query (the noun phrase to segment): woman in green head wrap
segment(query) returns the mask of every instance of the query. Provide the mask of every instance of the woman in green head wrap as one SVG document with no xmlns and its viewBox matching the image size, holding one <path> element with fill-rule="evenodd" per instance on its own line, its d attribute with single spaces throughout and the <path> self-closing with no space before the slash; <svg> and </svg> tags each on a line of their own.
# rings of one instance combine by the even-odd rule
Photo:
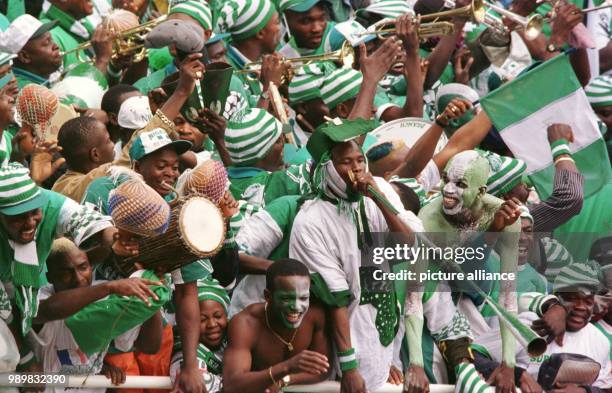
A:
<svg viewBox="0 0 612 393">
<path fill-rule="evenodd" d="M 198 295 L 200 314 L 200 336 L 197 351 L 198 368 L 202 371 L 207 393 L 221 392 L 222 388 L 222 381 L 223 353 L 227 343 L 226 336 L 228 323 L 227 312 L 230 299 L 225 289 L 219 285 L 218 281 L 212 278 L 198 281 Z M 180 337 L 175 337 L 174 352 L 170 369 L 170 375 L 173 381 L 177 379 L 180 372 L 183 359 Z"/>
</svg>

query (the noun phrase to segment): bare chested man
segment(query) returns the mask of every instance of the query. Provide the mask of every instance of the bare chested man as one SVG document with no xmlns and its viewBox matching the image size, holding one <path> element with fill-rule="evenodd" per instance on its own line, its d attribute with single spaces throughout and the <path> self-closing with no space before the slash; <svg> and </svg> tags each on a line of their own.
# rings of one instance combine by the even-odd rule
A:
<svg viewBox="0 0 612 393">
<path fill-rule="evenodd" d="M 266 302 L 250 305 L 232 319 L 229 326 L 228 339 L 229 343 L 224 356 L 224 393 L 250 393 L 275 392 L 288 385 L 315 383 L 326 379 L 329 368 L 329 343 L 325 335 L 325 314 L 320 306 L 310 306 L 310 278 L 308 270 L 301 262 L 291 259 L 283 259 L 273 263 L 266 272 L 266 287 L 264 294 Z"/>
</svg>

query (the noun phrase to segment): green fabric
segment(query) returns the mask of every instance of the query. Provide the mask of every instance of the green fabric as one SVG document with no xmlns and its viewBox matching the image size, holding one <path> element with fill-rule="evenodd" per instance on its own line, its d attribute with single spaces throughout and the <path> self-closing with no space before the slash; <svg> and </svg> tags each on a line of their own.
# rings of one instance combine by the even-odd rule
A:
<svg viewBox="0 0 612 393">
<path fill-rule="evenodd" d="M 314 298 L 316 298 L 328 306 L 339 308 L 348 306 L 352 300 L 352 296 L 349 290 L 345 290 L 332 293 L 322 276 L 318 273 L 311 273 L 311 293 Z"/>
<path fill-rule="evenodd" d="M 152 306 L 147 306 L 142 300 L 134 296 L 127 297 L 114 294 L 87 306 L 75 314 L 65 319 L 65 323 L 71 332 L 80 349 L 88 356 L 105 350 L 113 339 L 148 320 L 170 299 L 171 291 L 169 287 L 161 286 L 148 286 L 157 296 L 159 300 L 149 297 Z M 159 280 L 151 271 L 143 271 L 142 278 L 158 281 Z"/>
<path fill-rule="evenodd" d="M 236 200 L 244 199 L 248 201 L 259 192 L 263 192 L 264 205 L 282 196 L 289 195 L 300 195 L 309 192 L 309 175 L 306 169 L 303 165 L 293 165 L 285 170 L 281 170 L 273 172 L 269 172 L 255 168 L 243 167 L 241 172 L 236 170 L 239 168 L 229 167 L 228 175 L 231 182 L 230 187 L 230 191 Z M 252 176 L 234 176 L 244 171 L 251 171 Z"/>
<path fill-rule="evenodd" d="M 198 301 L 203 302 L 201 301 L 212 300 L 217 302 L 223 306 L 226 312 L 227 312 L 229 306 L 230 300 L 229 296 L 226 290 L 219 283 L 216 279 L 210 278 L 208 279 L 203 279 L 198 282 Z"/>
<path fill-rule="evenodd" d="M 342 120 L 341 124 L 337 125 L 332 122 L 325 123 L 318 127 L 308 141 L 307 146 L 308 151 L 316 162 L 321 161 L 323 154 L 331 150 L 336 145 L 350 140 L 374 130 L 380 124 L 374 120 L 365 120 L 360 118 L 353 120 Z"/>
<path fill-rule="evenodd" d="M 176 71 L 176 67 L 171 63 L 165 67 L 154 72 L 147 76 L 140 79 L 133 84 L 142 94 L 147 95 L 151 91 L 161 86 L 164 79 L 168 76 Z"/>
<path fill-rule="evenodd" d="M 33 84 L 42 85 L 46 87 L 50 87 L 50 82 L 46 79 L 40 76 L 17 67 L 13 67 L 13 73 L 17 81 L 18 86 L 19 90 L 23 89 L 27 84 Z"/>
<path fill-rule="evenodd" d="M 274 200 L 267 205 L 265 209 L 270 215 L 276 223 L 284 235 L 280 244 L 272 251 L 268 257 L 271 260 L 277 260 L 289 257 L 289 243 L 292 226 L 295 218 L 298 212 L 301 197 L 298 195 L 287 195 Z"/>
<path fill-rule="evenodd" d="M 597 239 L 604 236 L 609 236 L 612 231 L 612 179 L 609 179 L 607 183 L 598 191 L 584 200 L 580 213 L 554 231 L 554 236 L 559 242 L 563 244 L 573 257 L 575 261 L 582 261 L 588 258 L 591 244 Z"/>
<path fill-rule="evenodd" d="M 87 18 L 84 18 L 80 20 L 75 20 L 72 16 L 61 10 L 52 3 L 46 13 L 41 13 L 40 19 L 58 20 L 59 26 L 82 41 L 89 40 L 94 32 L 95 28 Z"/>
<path fill-rule="evenodd" d="M 104 176 L 92 181 L 88 187 L 81 201 L 84 204 L 91 204 L 97 210 L 104 215 L 108 215 L 108 198 L 110 191 L 114 189 L 116 186 L 109 176 Z"/>
<path fill-rule="evenodd" d="M 45 262 L 50 251 L 52 243 L 55 238 L 57 223 L 61 209 L 66 199 L 63 195 L 42 189 L 40 190 L 47 198 L 47 202 L 42 208 L 42 219 L 38 227 L 36 237 L 36 245 L 39 264 L 35 266 L 14 263 L 14 249 L 9 245 L 7 231 L 0 231 L 0 278 L 1 282 L 11 282 L 15 287 L 15 296 L 16 308 L 14 308 L 16 319 L 21 321 L 21 334 L 26 334 L 31 328 L 32 319 L 37 312 L 37 293 L 42 284 L 40 278 L 45 270 Z"/>
<path fill-rule="evenodd" d="M 147 55 L 149 63 L 149 69 L 156 71 L 160 70 L 169 65 L 175 60 L 170 53 L 168 47 L 162 48 L 150 48 Z"/>
<path fill-rule="evenodd" d="M 373 271 L 379 269 L 373 266 L 369 267 L 362 266 L 359 270 L 361 292 L 360 305 L 371 304 L 376 310 L 375 326 L 379 334 L 379 340 L 382 345 L 386 347 L 391 344 L 399 328 L 399 304 L 394 290 L 375 285 L 372 281 Z"/>
</svg>

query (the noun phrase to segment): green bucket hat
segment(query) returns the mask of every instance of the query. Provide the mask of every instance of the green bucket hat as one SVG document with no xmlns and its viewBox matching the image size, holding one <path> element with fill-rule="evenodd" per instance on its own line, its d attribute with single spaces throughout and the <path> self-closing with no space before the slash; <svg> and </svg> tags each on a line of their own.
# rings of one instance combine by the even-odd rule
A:
<svg viewBox="0 0 612 393">
<path fill-rule="evenodd" d="M 380 123 L 376 120 L 365 120 L 360 118 L 353 120 L 343 120 L 335 119 L 332 121 L 325 123 L 318 127 L 309 139 L 306 147 L 315 162 L 319 162 L 322 156 L 338 144 L 349 141 L 355 138 L 368 133 L 378 127 Z"/>
<path fill-rule="evenodd" d="M 547 280 L 552 283 L 559 274 L 562 269 L 572 263 L 573 263 L 573 259 L 571 255 L 563 245 L 556 240 L 548 237 L 541 238 L 541 244 L 543 247 L 546 260 L 546 269 L 544 273 Z"/>
<path fill-rule="evenodd" d="M 0 214 L 11 216 L 19 215 L 39 208 L 45 205 L 47 201 L 47 197 L 29 176 L 29 170 L 20 164 L 14 163 L 10 163 L 6 166 L 0 167 Z"/>
</svg>

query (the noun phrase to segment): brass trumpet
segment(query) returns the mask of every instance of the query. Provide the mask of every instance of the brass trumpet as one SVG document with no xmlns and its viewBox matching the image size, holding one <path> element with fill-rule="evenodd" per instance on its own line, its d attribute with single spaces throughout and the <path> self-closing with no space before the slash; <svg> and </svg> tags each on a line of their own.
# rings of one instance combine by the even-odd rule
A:
<svg viewBox="0 0 612 393">
<path fill-rule="evenodd" d="M 440 21 L 434 22 L 420 24 L 417 33 L 419 38 L 424 39 L 439 36 L 452 34 L 454 31 L 454 26 L 452 23 L 445 21 Z M 369 35 L 377 35 L 379 39 L 384 39 L 381 37 L 385 34 L 392 34 L 396 33 L 396 27 L 384 27 L 395 23 L 394 19 L 385 18 L 369 27 L 374 29 L 373 30 L 357 33 L 358 36 Z"/>
<path fill-rule="evenodd" d="M 167 15 L 163 15 L 155 19 L 144 23 L 138 26 L 119 32 L 115 37 L 113 41 L 113 59 L 129 54 L 132 54 L 134 62 L 140 62 L 146 57 L 147 51 L 143 44 L 146 36 L 151 30 L 162 22 L 167 19 Z M 88 49 L 92 47 L 92 41 L 88 40 L 69 50 L 59 53 L 62 57 L 68 54 Z M 83 62 L 88 61 L 80 59 Z"/>
<path fill-rule="evenodd" d="M 494 4 L 487 4 L 488 8 L 516 23 L 523 29 L 527 40 L 533 40 L 541 33 L 544 23 L 544 18 L 538 14 L 534 14 L 528 17 L 525 17 L 512 12 Z M 488 14 L 487 18 L 489 22 L 485 23 L 490 27 L 501 29 L 501 25 L 505 27 L 503 23 L 500 19 L 493 15 Z"/>
<path fill-rule="evenodd" d="M 340 49 L 335 51 L 326 53 L 319 55 L 312 55 L 290 58 L 284 58 L 283 61 L 291 63 L 290 73 L 286 76 L 287 82 L 292 78 L 293 71 L 303 66 L 314 62 L 329 61 L 337 62 L 342 64 L 342 67 L 353 67 L 355 56 L 354 50 L 346 40 Z M 261 72 L 262 60 L 245 64 L 244 69 L 235 71 L 238 74 L 247 74 L 247 78 L 255 80 L 258 78 L 252 76 Z"/>
<path fill-rule="evenodd" d="M 452 18 L 457 17 L 466 18 L 476 23 L 482 23 L 484 20 L 486 11 L 485 9 L 483 0 L 472 0 L 470 5 L 467 5 L 462 7 L 444 11 L 423 15 L 420 18 L 421 21 L 437 20 L 441 18 Z M 449 2 L 454 5 L 454 2 Z"/>
</svg>

